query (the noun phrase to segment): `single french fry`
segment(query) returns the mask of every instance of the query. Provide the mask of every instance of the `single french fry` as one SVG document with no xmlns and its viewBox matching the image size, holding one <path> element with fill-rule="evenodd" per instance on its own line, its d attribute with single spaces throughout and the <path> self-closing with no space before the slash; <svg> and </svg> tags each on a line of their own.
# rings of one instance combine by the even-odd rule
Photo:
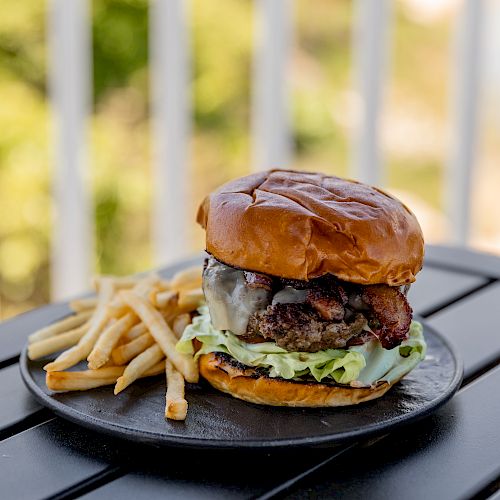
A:
<svg viewBox="0 0 500 500">
<path fill-rule="evenodd" d="M 75 312 L 81 312 L 90 310 L 95 308 L 97 304 L 97 297 L 90 297 L 88 298 L 84 298 L 72 300 L 69 304 L 69 307 Z"/>
<path fill-rule="evenodd" d="M 125 367 L 121 366 L 119 367 L 108 367 L 95 370 L 75 371 L 46 372 L 46 384 L 48 388 L 53 391 L 72 391 L 79 390 L 81 391 L 103 386 L 114 384 L 119 377 L 123 374 Z M 165 360 L 162 360 L 143 373 L 140 378 L 159 375 L 165 371 Z"/>
<path fill-rule="evenodd" d="M 149 332 L 154 338 L 164 353 L 188 382 L 194 383 L 198 382 L 199 376 L 198 366 L 193 357 L 189 355 L 180 353 L 176 350 L 175 346 L 177 342 L 177 338 L 168 325 L 161 313 L 146 299 L 130 291 L 122 291 L 121 296 L 125 303 L 140 317 L 142 321 L 148 328 Z"/>
<path fill-rule="evenodd" d="M 154 344 L 136 357 L 127 365 L 122 375 L 117 379 L 114 391 L 115 395 L 122 391 L 149 369 L 164 358 L 164 354 L 159 345 Z"/>
<path fill-rule="evenodd" d="M 186 313 L 184 313 L 175 317 L 174 321 L 173 319 L 172 329 L 178 340 L 181 338 L 185 328 L 191 323 L 191 318 L 190 314 Z"/>
<path fill-rule="evenodd" d="M 159 291 L 166 291 L 171 290 L 171 286 L 169 281 L 162 279 L 160 279 L 157 284 L 156 286 L 158 287 Z"/>
<path fill-rule="evenodd" d="M 160 280 L 159 276 L 155 273 L 150 273 L 139 281 L 137 281 L 135 285 L 131 290 L 141 296 L 148 296 L 152 289 L 154 289 L 157 284 Z M 120 317 L 129 312 L 128 306 L 123 302 L 119 294 L 117 294 L 110 303 L 108 307 L 109 309 L 109 314 L 114 317 Z"/>
<path fill-rule="evenodd" d="M 88 322 L 83 325 L 67 332 L 32 343 L 28 345 L 28 358 L 32 360 L 38 359 L 48 355 L 68 348 L 76 344 L 83 336 L 86 332 L 89 326 Z"/>
<path fill-rule="evenodd" d="M 86 322 L 92 316 L 92 311 L 86 311 L 73 315 L 69 316 L 59 321 L 41 329 L 31 334 L 28 338 L 28 342 L 31 343 L 46 339 L 80 326 Z"/>
<path fill-rule="evenodd" d="M 113 361 L 110 357 L 107 362 L 102 365 L 101 368 L 114 367 L 118 366 L 113 362 Z"/>
<path fill-rule="evenodd" d="M 185 398 L 185 388 L 184 379 L 179 371 L 177 371 L 171 362 L 167 359 L 165 364 L 166 368 L 167 391 L 166 392 L 165 418 L 176 420 L 185 420 L 187 414 L 188 404 Z"/>
<path fill-rule="evenodd" d="M 90 322 L 88 330 L 76 345 L 59 355 L 56 360 L 44 366 L 45 371 L 61 371 L 73 366 L 87 357 L 90 353 L 103 329 L 108 321 L 107 304 L 113 295 L 114 291 L 114 286 L 112 280 L 102 280 L 99 292 L 98 304 Z"/>
<path fill-rule="evenodd" d="M 133 325 L 137 318 L 136 318 L 135 314 L 129 313 L 115 322 L 110 326 L 104 330 L 97 340 L 91 352 L 87 358 L 89 368 L 93 370 L 97 369 L 104 365 L 110 358 L 112 350 L 117 344 L 120 338 L 125 331 Z"/>
<path fill-rule="evenodd" d="M 182 310 L 188 312 L 192 311 L 198 308 L 205 300 L 203 292 L 201 288 L 197 288 L 192 290 L 181 292 L 179 296 L 178 305 L 179 310 Z"/>
<path fill-rule="evenodd" d="M 102 281 L 109 279 L 113 281 L 113 284 L 116 290 L 126 289 L 133 288 L 142 278 L 139 276 L 122 276 L 122 277 L 107 275 L 101 275 L 92 277 L 92 285 L 95 290 L 99 291 Z"/>
<path fill-rule="evenodd" d="M 116 347 L 111 354 L 111 358 L 116 365 L 124 365 L 155 343 L 154 338 L 147 332 L 140 336 L 130 342 Z"/>
<path fill-rule="evenodd" d="M 141 322 L 139 322 L 139 323 L 135 325 L 122 335 L 121 340 L 123 344 L 125 344 L 141 336 L 145 333 L 147 333 L 147 327 Z"/>
<path fill-rule="evenodd" d="M 153 303 L 159 308 L 162 309 L 166 307 L 177 300 L 178 294 L 171 290 L 163 291 L 155 294 Z"/>
<path fill-rule="evenodd" d="M 202 283 L 202 270 L 201 266 L 192 266 L 194 267 L 187 268 L 175 274 L 170 283 L 171 289 L 176 290 L 186 290 L 193 289 L 201 287 Z"/>
</svg>

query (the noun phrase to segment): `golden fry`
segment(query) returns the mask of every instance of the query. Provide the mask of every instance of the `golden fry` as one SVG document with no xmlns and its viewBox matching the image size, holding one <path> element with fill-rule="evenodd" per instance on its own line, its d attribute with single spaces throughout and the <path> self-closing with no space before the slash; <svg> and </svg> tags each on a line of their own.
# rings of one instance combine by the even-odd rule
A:
<svg viewBox="0 0 500 500">
<path fill-rule="evenodd" d="M 191 323 L 191 318 L 190 314 L 186 313 L 184 313 L 175 317 L 173 321 L 172 327 L 173 331 L 177 338 L 177 340 L 181 338 L 185 328 Z"/>
<path fill-rule="evenodd" d="M 140 336 L 130 342 L 117 347 L 112 351 L 111 355 L 113 362 L 117 365 L 122 365 L 127 363 L 155 343 L 154 338 L 147 332 Z"/>
<path fill-rule="evenodd" d="M 28 357 L 32 360 L 38 359 L 48 355 L 68 348 L 76 344 L 83 336 L 86 332 L 89 326 L 88 322 L 79 327 L 64 333 L 35 342 L 28 345 Z"/>
<path fill-rule="evenodd" d="M 75 371 L 46 372 L 46 384 L 48 388 L 53 391 L 63 391 L 86 390 L 98 387 L 114 384 L 118 378 L 123 374 L 125 367 L 108 367 L 95 370 Z M 158 375 L 165 372 L 165 361 L 162 360 L 143 373 L 140 378 Z"/>
<path fill-rule="evenodd" d="M 110 326 L 104 330 L 97 340 L 92 350 L 87 359 L 89 368 L 94 370 L 99 368 L 105 364 L 110 358 L 112 350 L 117 344 L 120 338 L 125 331 L 131 327 L 136 320 L 135 314 L 129 313 L 115 322 Z"/>
<path fill-rule="evenodd" d="M 162 309 L 166 307 L 176 301 L 178 296 L 176 292 L 170 290 L 168 291 L 164 291 L 157 293 L 154 298 L 154 303 L 158 308 Z"/>
<path fill-rule="evenodd" d="M 178 308 L 183 311 L 188 312 L 196 310 L 198 307 L 204 303 L 205 299 L 202 289 L 198 288 L 199 289 L 195 289 L 180 293 L 178 303 Z"/>
<path fill-rule="evenodd" d="M 184 379 L 180 373 L 175 368 L 171 362 L 167 358 L 166 363 L 166 374 L 167 386 L 165 412 L 165 418 L 176 420 L 185 420 L 187 414 L 188 404 L 184 397 L 185 393 L 185 388 Z"/>
<path fill-rule="evenodd" d="M 70 316 L 41 329 L 31 334 L 28 338 L 28 342 L 32 343 L 52 337 L 80 326 L 86 322 L 92 315 L 92 311 L 86 311 Z"/>
<path fill-rule="evenodd" d="M 112 280 L 102 280 L 97 307 L 90 321 L 89 328 L 82 338 L 79 341 L 77 345 L 59 355 L 56 360 L 44 366 L 45 371 L 61 371 L 73 366 L 87 357 L 90 353 L 103 329 L 107 323 L 108 319 L 107 308 L 107 304 L 113 295 L 114 291 L 114 286 Z"/>
<path fill-rule="evenodd" d="M 164 354 L 160 347 L 156 344 L 155 344 L 144 351 L 131 361 L 126 367 L 122 375 L 117 379 L 114 391 L 115 395 L 122 391 L 149 369 L 164 358 Z"/>
<path fill-rule="evenodd" d="M 141 277 L 137 276 L 124 276 L 122 277 L 106 275 L 100 275 L 92 277 L 92 284 L 95 290 L 99 291 L 101 284 L 104 280 L 112 280 L 115 290 L 134 288 L 141 279 Z"/>
<path fill-rule="evenodd" d="M 124 301 L 141 319 L 143 323 L 147 326 L 150 333 L 154 338 L 165 354 L 187 381 L 193 383 L 198 382 L 199 376 L 198 366 L 195 362 L 193 357 L 188 355 L 179 353 L 176 349 L 177 338 L 168 325 L 160 312 L 146 299 L 130 291 L 122 291 L 121 296 Z"/>
<path fill-rule="evenodd" d="M 202 270 L 201 266 L 193 266 L 176 273 L 170 282 L 171 289 L 176 290 L 188 290 L 197 288 L 201 287 L 202 283 Z"/>
<path fill-rule="evenodd" d="M 80 312 L 87 311 L 93 309 L 97 306 L 97 297 L 88 297 L 90 298 L 85 298 L 72 300 L 69 304 L 69 307 L 75 312 Z"/>
<path fill-rule="evenodd" d="M 155 273 L 150 273 L 139 281 L 137 281 L 135 285 L 131 290 L 141 296 L 148 296 L 150 292 L 154 289 L 156 285 L 160 280 L 159 276 Z M 108 307 L 110 316 L 116 317 L 120 317 L 129 312 L 129 308 L 122 300 L 119 294 L 113 298 Z"/>
<path fill-rule="evenodd" d="M 147 333 L 147 327 L 141 322 L 135 325 L 129 330 L 122 335 L 121 340 L 124 344 L 129 342 L 141 336 L 145 333 Z"/>
</svg>

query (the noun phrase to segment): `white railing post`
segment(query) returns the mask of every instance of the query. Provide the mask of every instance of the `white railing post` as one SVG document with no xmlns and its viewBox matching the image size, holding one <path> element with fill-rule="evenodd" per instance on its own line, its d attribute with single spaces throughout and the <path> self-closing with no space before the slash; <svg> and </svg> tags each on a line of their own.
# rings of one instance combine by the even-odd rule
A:
<svg viewBox="0 0 500 500">
<path fill-rule="evenodd" d="M 152 0 L 150 5 L 149 30 L 150 35 L 151 99 L 151 108 L 153 132 L 153 173 L 154 191 L 152 227 L 156 265 L 165 264 L 185 255 L 187 242 L 187 220 L 188 142 L 190 131 L 190 85 L 189 50 L 187 12 L 187 0 Z"/>
<path fill-rule="evenodd" d="M 289 63 L 292 46 L 292 36 L 293 0 L 257 0 L 255 4 L 255 19 L 252 108 L 252 169 L 259 170 L 274 168 L 288 168 L 290 163 L 292 152 L 292 142 L 290 134 L 289 105 Z"/>
<path fill-rule="evenodd" d="M 56 300 L 80 293 L 88 288 L 92 262 L 92 218 L 88 196 L 85 171 L 87 164 L 87 120 L 89 112 L 91 95 L 91 35 L 87 0 L 52 0 L 48 8 L 47 29 L 49 40 L 49 68 L 48 83 L 54 118 L 55 165 L 53 181 L 54 209 L 51 268 L 51 282 L 52 298 Z"/>
<path fill-rule="evenodd" d="M 353 76 L 355 92 L 359 99 L 355 126 L 353 130 L 351 176 L 356 179 L 374 185 L 379 185 L 383 181 L 380 142 L 380 116 L 388 63 L 387 59 L 391 12 L 391 0 L 356 0 L 353 24 Z"/>
<path fill-rule="evenodd" d="M 482 27 L 484 23 L 484 0 L 464 0 L 457 31 L 456 48 L 452 94 L 452 126 L 451 149 L 445 185 L 446 193 L 446 208 L 451 225 L 453 242 L 459 244 L 466 244 L 469 239 L 472 171 L 476 157 L 478 120 L 478 107 L 481 66 L 481 45 Z"/>
</svg>

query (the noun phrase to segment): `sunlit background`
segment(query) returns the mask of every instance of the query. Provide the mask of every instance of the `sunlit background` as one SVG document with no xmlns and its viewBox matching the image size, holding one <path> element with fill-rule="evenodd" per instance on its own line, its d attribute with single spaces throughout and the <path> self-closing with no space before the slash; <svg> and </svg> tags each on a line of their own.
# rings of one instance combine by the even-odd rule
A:
<svg viewBox="0 0 500 500">
<path fill-rule="evenodd" d="M 92 7 L 94 92 L 93 113 L 90 124 L 90 170 L 95 219 L 95 272 L 125 274 L 154 267 L 150 231 L 151 199 L 152 190 L 148 68 L 148 0 L 94 0 Z M 51 179 L 54 155 L 46 87 L 46 2 L 35 0 L 16 2 L 0 0 L 0 203 L 0 319 L 5 318 L 50 301 Z M 450 86 L 452 53 L 458 2 L 451 0 L 402 0 L 394 3 L 388 82 L 385 90 L 382 129 L 385 186 L 400 196 L 418 215 L 428 242 L 447 242 L 450 227 L 443 211 L 444 171 L 449 153 L 450 133 Z M 250 82 L 253 40 L 253 2 L 249 0 L 191 0 L 190 10 L 194 128 L 191 146 L 189 209 L 193 224 L 189 227 L 190 247 L 185 250 L 187 256 L 203 248 L 203 233 L 194 223 L 195 209 L 204 195 L 228 179 L 251 172 L 250 115 Z M 351 131 L 356 119 L 357 98 L 352 89 L 352 2 L 345 0 L 295 0 L 291 80 L 294 152 L 293 167 L 339 175 L 348 174 Z M 484 37 L 485 58 L 481 98 L 481 137 L 473 178 L 473 204 L 471 246 L 500 254 L 500 221 L 497 198 L 500 185 L 500 65 L 498 37 L 500 21 L 498 5 L 492 7 Z"/>
</svg>

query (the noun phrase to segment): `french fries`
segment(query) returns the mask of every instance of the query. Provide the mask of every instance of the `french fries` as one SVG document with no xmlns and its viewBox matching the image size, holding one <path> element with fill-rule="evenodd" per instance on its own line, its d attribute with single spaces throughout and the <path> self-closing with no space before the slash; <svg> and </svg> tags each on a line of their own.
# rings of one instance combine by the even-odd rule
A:
<svg viewBox="0 0 500 500">
<path fill-rule="evenodd" d="M 114 393 L 119 394 L 137 379 L 164 373 L 167 381 L 165 418 L 184 420 L 187 414 L 188 404 L 185 398 L 185 381 L 196 383 L 200 373 L 193 356 L 177 352 L 175 347 L 185 328 L 190 324 L 193 312 L 204 300 L 201 288 L 201 269 L 197 267 L 184 270 L 174 276 L 171 281 L 162 280 L 155 272 L 142 276 L 121 277 L 103 276 L 96 277 L 93 282 L 98 296 L 73 300 L 69 304 L 74 314 L 29 335 L 28 357 L 33 360 L 61 351 L 55 360 L 45 365 L 47 387 L 53 391 L 79 391 L 114 384 Z M 67 370 L 86 359 L 88 369 Z"/>
<path fill-rule="evenodd" d="M 177 352 L 175 346 L 177 339 L 161 314 L 149 301 L 133 292 L 127 291 L 123 291 L 121 294 L 122 299 L 141 319 L 143 323 L 147 326 L 150 333 L 169 359 L 182 374 L 187 381 L 193 383 L 197 383 L 199 376 L 198 367 L 191 356 Z"/>
<path fill-rule="evenodd" d="M 29 359 L 34 360 L 41 358 L 45 356 L 68 348 L 76 344 L 81 339 L 88 329 L 88 323 L 85 324 L 77 328 L 70 330 L 67 332 L 32 343 L 28 345 L 28 355 Z"/>
<path fill-rule="evenodd" d="M 147 327 L 141 322 L 132 327 L 132 328 L 123 334 L 121 338 L 122 342 L 125 343 L 129 342 L 141 336 L 145 333 L 147 333 Z"/>
<path fill-rule="evenodd" d="M 180 340 L 185 329 L 191 322 L 191 317 L 189 313 L 184 313 L 175 317 L 173 321 L 172 328 L 175 335 Z"/>
<path fill-rule="evenodd" d="M 167 389 L 166 394 L 165 418 L 176 420 L 185 420 L 187 414 L 188 404 L 184 397 L 185 392 L 184 379 L 180 373 L 175 368 L 171 362 L 168 359 L 165 364 L 166 370 Z"/>
<path fill-rule="evenodd" d="M 154 338 L 147 332 L 142 335 L 127 343 L 114 348 L 111 354 L 111 357 L 115 365 L 124 365 L 155 343 Z"/>
<path fill-rule="evenodd" d="M 80 340 L 77 345 L 64 352 L 54 361 L 44 366 L 45 371 L 61 371 L 73 366 L 88 356 L 105 325 L 108 319 L 107 304 L 113 295 L 114 291 L 114 286 L 112 280 L 106 279 L 101 282 L 101 287 L 99 291 L 99 298 L 97 307 L 91 319 L 89 328 L 85 334 Z"/>
<path fill-rule="evenodd" d="M 46 377 L 46 384 L 48 388 L 53 391 L 81 391 L 103 386 L 114 384 L 118 378 L 123 374 L 125 367 L 108 367 L 95 370 L 73 371 L 47 372 Z M 141 378 L 159 375 L 165 371 L 165 361 L 162 360 L 141 374 Z"/>
<path fill-rule="evenodd" d="M 123 333 L 136 321 L 135 315 L 131 313 L 127 313 L 104 331 L 99 337 L 87 359 L 89 368 L 94 370 L 99 368 L 105 364 L 109 360 L 112 351 L 118 342 Z"/>
<path fill-rule="evenodd" d="M 52 337 L 73 328 L 79 327 L 87 321 L 92 314 L 91 310 L 70 316 L 50 325 L 35 332 L 28 337 L 28 342 L 32 343 Z"/>
<path fill-rule="evenodd" d="M 127 387 L 150 368 L 164 358 L 164 354 L 159 345 L 155 344 L 150 347 L 133 359 L 125 369 L 122 376 L 118 377 L 115 387 L 114 392 L 115 396 L 117 394 Z"/>
<path fill-rule="evenodd" d="M 132 291 L 141 296 L 148 296 L 158 283 L 159 283 L 160 279 L 156 273 L 151 273 L 142 280 L 137 282 L 132 289 Z M 123 301 L 120 296 L 121 295 L 116 295 L 109 305 L 109 312 L 110 316 L 115 317 L 119 317 L 124 315 L 127 311 L 127 305 Z"/>
<path fill-rule="evenodd" d="M 93 309 L 97 306 L 97 297 L 91 297 L 89 298 L 85 298 L 72 300 L 69 304 L 70 309 L 75 312 L 80 312 L 87 311 Z"/>
<path fill-rule="evenodd" d="M 179 291 L 182 290 L 188 290 L 198 288 L 200 288 L 202 284 L 202 274 L 199 266 L 194 266 L 181 271 L 174 275 L 174 276 L 170 282 L 171 289 Z"/>
<path fill-rule="evenodd" d="M 177 299 L 178 295 L 177 293 L 171 290 L 161 291 L 155 294 L 154 303 L 158 308 L 162 309 L 166 307 Z"/>
<path fill-rule="evenodd" d="M 101 275 L 99 276 L 95 276 L 92 280 L 92 284 L 95 290 L 99 291 L 103 281 L 106 280 L 112 280 L 116 290 L 123 289 L 132 288 L 140 282 L 141 278 L 137 276 L 130 276 L 120 277 L 105 275 Z"/>
<path fill-rule="evenodd" d="M 178 309 L 184 312 L 190 312 L 198 308 L 203 301 L 205 300 L 203 292 L 201 288 L 196 288 L 198 289 L 194 289 L 180 293 L 178 303 Z"/>
</svg>

